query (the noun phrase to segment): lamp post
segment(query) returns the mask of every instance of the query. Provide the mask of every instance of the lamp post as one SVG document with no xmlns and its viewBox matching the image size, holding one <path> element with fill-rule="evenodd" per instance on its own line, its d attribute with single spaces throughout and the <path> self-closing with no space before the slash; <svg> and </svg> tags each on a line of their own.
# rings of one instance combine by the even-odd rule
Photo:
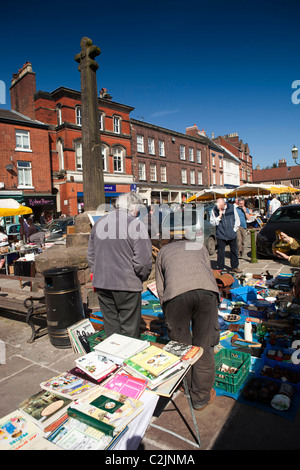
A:
<svg viewBox="0 0 300 470">
<path fill-rule="evenodd" d="M 295 145 L 292 149 L 292 157 L 297 165 L 300 165 L 300 163 L 297 162 L 298 156 L 298 150 Z"/>
</svg>

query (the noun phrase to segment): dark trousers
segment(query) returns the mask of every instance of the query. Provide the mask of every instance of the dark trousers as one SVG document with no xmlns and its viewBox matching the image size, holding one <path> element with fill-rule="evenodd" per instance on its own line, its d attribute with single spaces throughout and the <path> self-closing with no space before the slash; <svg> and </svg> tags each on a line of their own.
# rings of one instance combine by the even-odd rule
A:
<svg viewBox="0 0 300 470">
<path fill-rule="evenodd" d="M 233 269 L 238 268 L 239 263 L 237 245 L 237 237 L 233 238 L 235 239 L 229 240 L 217 239 L 218 250 L 217 257 L 217 264 L 219 269 L 224 269 L 225 263 L 225 248 L 227 244 L 229 245 L 230 249 L 230 260 L 231 268 Z"/>
<path fill-rule="evenodd" d="M 101 289 L 96 289 L 103 319 L 105 333 L 107 337 L 115 333 L 121 334 L 140 339 L 141 310 L 141 292 L 135 292 L 117 291 Z"/>
<path fill-rule="evenodd" d="M 204 350 L 203 356 L 193 365 L 190 372 L 187 376 L 187 381 L 190 391 L 192 402 L 194 407 L 199 407 L 205 405 L 210 400 L 210 392 L 214 384 L 215 376 L 215 360 L 214 347 L 219 341 L 218 304 L 218 298 L 216 293 L 209 291 L 198 289 L 181 294 L 169 301 L 164 306 L 164 312 L 170 340 L 176 341 L 197 346 L 201 346 Z"/>
</svg>

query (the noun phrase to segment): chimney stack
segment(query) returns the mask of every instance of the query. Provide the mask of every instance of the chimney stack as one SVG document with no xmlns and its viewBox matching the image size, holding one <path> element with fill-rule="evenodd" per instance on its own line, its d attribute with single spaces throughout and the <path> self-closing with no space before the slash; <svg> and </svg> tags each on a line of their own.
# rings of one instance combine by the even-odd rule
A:
<svg viewBox="0 0 300 470">
<path fill-rule="evenodd" d="M 10 90 L 11 102 L 11 109 L 21 113 L 25 115 L 34 120 L 35 120 L 35 112 L 34 95 L 36 91 L 36 78 L 35 74 L 32 69 L 32 65 L 30 62 L 26 62 L 22 68 L 18 72 L 13 74 Z"/>
<path fill-rule="evenodd" d="M 279 161 L 278 167 L 286 167 L 286 160 L 283 158 L 280 160 Z"/>
</svg>

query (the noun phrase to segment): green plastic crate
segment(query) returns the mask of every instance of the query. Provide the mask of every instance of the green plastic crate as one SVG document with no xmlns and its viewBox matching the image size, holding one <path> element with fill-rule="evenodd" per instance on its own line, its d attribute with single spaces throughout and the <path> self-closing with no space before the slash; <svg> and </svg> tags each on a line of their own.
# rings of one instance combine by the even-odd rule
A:
<svg viewBox="0 0 300 470">
<path fill-rule="evenodd" d="M 215 356 L 215 380 L 214 387 L 222 389 L 231 393 L 236 393 L 240 388 L 246 379 L 249 373 L 250 368 L 251 356 L 250 354 L 234 350 L 226 349 L 221 349 Z M 234 367 L 238 369 L 234 374 L 220 371 L 218 370 L 224 364 L 230 367 Z"/>
<path fill-rule="evenodd" d="M 95 346 L 101 342 L 106 338 L 105 331 L 103 330 L 101 330 L 88 337 L 87 339 L 89 343 L 91 351 L 93 351 Z"/>
</svg>

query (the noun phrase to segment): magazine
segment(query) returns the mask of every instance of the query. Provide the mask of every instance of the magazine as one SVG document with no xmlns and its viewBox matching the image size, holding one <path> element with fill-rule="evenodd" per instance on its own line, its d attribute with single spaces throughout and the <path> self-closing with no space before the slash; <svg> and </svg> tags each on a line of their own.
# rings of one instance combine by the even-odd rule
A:
<svg viewBox="0 0 300 470">
<path fill-rule="evenodd" d="M 29 417 L 27 417 L 18 410 L 13 412 L 0 419 L 0 450 L 20 450 L 30 445 L 42 436 L 42 431 L 33 423 Z"/>
<path fill-rule="evenodd" d="M 92 335 L 95 334 L 95 330 L 92 324 L 89 319 L 84 319 L 74 324 L 67 328 L 68 333 L 72 347 L 73 347 L 74 352 L 84 354 L 91 352 L 90 345 L 87 338 Z"/>
<path fill-rule="evenodd" d="M 163 348 L 163 350 L 169 352 L 174 355 L 178 356 L 182 361 L 185 361 L 189 363 L 189 364 L 193 364 L 202 356 L 203 352 L 203 348 L 197 346 L 189 345 L 175 341 L 169 341 Z"/>
<path fill-rule="evenodd" d="M 117 373 L 102 385 L 109 390 L 112 390 L 127 396 L 138 400 L 146 388 L 147 384 L 147 380 L 134 377 L 125 373 L 122 369 L 121 371 Z"/>
</svg>

